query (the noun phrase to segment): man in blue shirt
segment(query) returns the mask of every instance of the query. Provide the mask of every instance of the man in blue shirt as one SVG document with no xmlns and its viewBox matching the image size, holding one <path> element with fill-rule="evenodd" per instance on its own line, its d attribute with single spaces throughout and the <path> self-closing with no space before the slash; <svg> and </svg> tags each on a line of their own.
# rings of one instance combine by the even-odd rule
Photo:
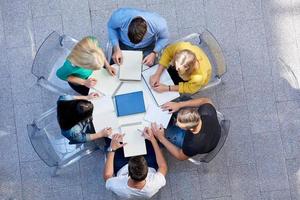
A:
<svg viewBox="0 0 300 200">
<path fill-rule="evenodd" d="M 159 52 L 167 45 L 169 36 L 166 20 L 160 16 L 158 14 L 141 10 L 130 8 L 120 8 L 114 12 L 108 22 L 108 27 L 109 39 L 113 46 L 113 53 L 112 58 L 115 63 L 120 64 L 122 63 L 122 54 L 121 49 L 126 50 L 139 50 L 143 51 L 144 57 L 143 63 L 149 66 L 153 66 L 156 55 Z"/>
</svg>

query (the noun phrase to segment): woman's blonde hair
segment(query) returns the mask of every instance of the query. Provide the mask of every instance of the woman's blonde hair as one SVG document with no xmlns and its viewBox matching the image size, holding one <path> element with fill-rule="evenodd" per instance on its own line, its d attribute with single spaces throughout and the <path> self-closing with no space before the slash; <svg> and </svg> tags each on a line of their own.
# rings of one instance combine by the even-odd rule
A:
<svg viewBox="0 0 300 200">
<path fill-rule="evenodd" d="M 201 120 L 198 110 L 198 108 L 190 107 L 186 107 L 188 108 L 183 108 L 178 112 L 177 119 L 177 125 L 182 128 L 190 130 L 194 130 L 197 127 Z"/>
<path fill-rule="evenodd" d="M 195 70 L 197 66 L 196 65 L 198 61 L 195 54 L 191 51 L 186 49 L 184 50 L 183 50 L 176 52 L 173 61 L 174 65 L 176 68 L 180 77 L 184 80 L 188 80 L 193 71 Z"/>
<path fill-rule="evenodd" d="M 103 67 L 105 58 L 104 54 L 101 49 L 98 45 L 98 42 L 90 37 L 85 37 L 75 45 L 68 57 L 68 59 L 74 65 L 89 69 L 96 70 L 101 69 L 99 68 Z"/>
</svg>

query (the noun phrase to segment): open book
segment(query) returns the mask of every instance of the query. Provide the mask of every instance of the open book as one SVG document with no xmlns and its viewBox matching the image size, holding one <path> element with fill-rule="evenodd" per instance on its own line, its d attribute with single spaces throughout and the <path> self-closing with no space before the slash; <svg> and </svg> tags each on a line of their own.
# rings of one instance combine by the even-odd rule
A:
<svg viewBox="0 0 300 200">
<path fill-rule="evenodd" d="M 152 67 L 143 71 L 142 73 L 143 79 L 148 87 L 153 97 L 157 104 L 157 105 L 161 106 L 161 105 L 174 99 L 179 97 L 181 95 L 177 92 L 167 92 L 159 93 L 153 90 L 151 86 L 149 81 L 152 74 L 153 75 L 155 73 L 158 67 L 158 65 L 156 65 Z M 174 85 L 174 83 L 169 74 L 167 71 L 168 70 L 164 70 L 160 78 L 160 83 L 167 85 Z"/>
<path fill-rule="evenodd" d="M 167 127 L 171 118 L 172 114 L 167 111 L 163 111 L 161 108 L 156 105 L 150 104 L 148 108 L 147 107 L 147 112 L 144 118 L 146 121 L 154 123 L 154 122 L 158 124 L 159 125 L 161 124 L 164 128 L 168 128 Z"/>
<path fill-rule="evenodd" d="M 124 150 L 124 157 L 130 157 L 139 155 L 143 155 L 147 154 L 145 139 L 142 135 L 143 125 L 140 123 L 136 124 L 131 124 L 125 125 L 121 127 L 121 133 L 124 134 L 125 134 L 123 138 L 123 142 L 128 144 L 126 144 L 123 148 Z"/>
<path fill-rule="evenodd" d="M 112 127 L 114 133 L 115 132 L 119 132 L 119 126 L 117 118 L 114 107 L 113 100 L 110 96 L 103 96 L 103 97 L 90 101 L 92 102 L 94 107 L 93 112 L 93 124 L 96 132 L 98 132 L 105 128 L 110 127 Z"/>
<path fill-rule="evenodd" d="M 123 60 L 122 64 L 120 66 L 119 75 L 119 79 L 122 80 L 141 80 L 142 65 L 143 55 L 142 51 L 134 51 L 122 50 Z"/>
<path fill-rule="evenodd" d="M 103 68 L 102 69 L 93 71 L 93 73 L 91 76 L 91 78 L 93 78 L 97 79 L 97 84 L 91 89 L 93 90 L 94 88 L 95 92 L 99 92 L 106 95 L 110 96 L 114 96 L 115 92 L 118 90 L 122 83 L 118 78 L 117 76 L 111 76 L 107 70 Z M 117 65 L 113 65 L 114 68 L 118 70 L 119 67 Z"/>
</svg>

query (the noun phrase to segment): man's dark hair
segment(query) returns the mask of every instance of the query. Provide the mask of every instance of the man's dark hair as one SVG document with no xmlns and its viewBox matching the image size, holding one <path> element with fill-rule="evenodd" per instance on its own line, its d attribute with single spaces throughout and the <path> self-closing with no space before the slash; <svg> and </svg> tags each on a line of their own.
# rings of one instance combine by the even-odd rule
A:
<svg viewBox="0 0 300 200">
<path fill-rule="evenodd" d="M 128 163 L 128 169 L 130 178 L 134 180 L 135 181 L 142 181 L 146 179 L 148 172 L 148 167 L 147 162 L 143 156 L 134 156 L 136 157 L 131 157 Z"/>
<path fill-rule="evenodd" d="M 136 17 L 130 22 L 128 30 L 128 35 L 129 39 L 132 43 L 137 44 L 143 40 L 145 33 L 146 35 L 147 29 L 147 24 L 145 20 L 141 17 Z"/>
</svg>

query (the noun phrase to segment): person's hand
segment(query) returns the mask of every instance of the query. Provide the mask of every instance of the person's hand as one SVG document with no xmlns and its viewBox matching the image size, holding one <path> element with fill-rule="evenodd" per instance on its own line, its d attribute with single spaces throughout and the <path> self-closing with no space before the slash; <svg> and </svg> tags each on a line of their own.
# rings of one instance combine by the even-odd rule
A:
<svg viewBox="0 0 300 200">
<path fill-rule="evenodd" d="M 97 79 L 93 78 L 88 78 L 90 79 L 85 80 L 84 85 L 85 86 L 89 88 L 91 88 L 95 86 L 97 82 Z"/>
<path fill-rule="evenodd" d="M 88 100 L 91 100 L 99 98 L 101 96 L 99 94 L 95 92 L 91 92 L 87 97 Z"/>
<path fill-rule="evenodd" d="M 117 72 L 117 71 L 114 67 L 110 66 L 106 68 L 110 75 L 115 76 Z"/>
<path fill-rule="evenodd" d="M 154 63 L 154 61 L 156 57 L 156 54 L 153 52 L 150 53 L 150 54 L 146 56 L 143 60 L 143 64 L 148 65 L 150 68 Z"/>
<path fill-rule="evenodd" d="M 103 135 L 103 137 L 109 137 L 112 133 L 112 128 L 110 127 L 108 127 L 101 130 L 101 131 Z"/>
<path fill-rule="evenodd" d="M 160 107 L 164 110 L 162 111 L 170 111 L 168 112 L 172 113 L 176 112 L 181 108 L 180 103 L 176 102 L 168 102 L 164 104 Z"/>
<path fill-rule="evenodd" d="M 155 139 L 155 138 L 151 129 L 152 128 L 145 127 L 143 131 L 143 134 L 144 138 L 150 141 L 154 141 Z"/>
<path fill-rule="evenodd" d="M 155 87 L 159 85 L 159 81 L 160 79 L 159 75 L 153 74 L 155 75 L 151 75 L 150 78 L 149 82 L 150 82 L 151 87 Z"/>
<path fill-rule="evenodd" d="M 165 133 L 164 129 L 162 125 L 159 126 L 155 123 L 151 123 L 151 129 L 156 139 L 157 138 L 159 140 L 163 139 L 164 137 L 165 139 Z"/>
<path fill-rule="evenodd" d="M 123 139 L 123 136 L 125 135 L 121 134 L 114 134 L 112 138 L 110 146 L 113 151 L 114 149 L 114 151 L 124 146 L 125 144 L 126 146 L 126 143 L 122 143 Z"/>
<path fill-rule="evenodd" d="M 116 48 L 114 51 L 113 56 L 112 54 L 112 58 L 114 62 L 115 63 L 119 65 L 122 64 L 123 61 L 122 52 L 120 48 Z"/>
<path fill-rule="evenodd" d="M 168 86 L 164 84 L 158 83 L 157 86 L 153 87 L 153 90 L 159 93 L 160 93 L 164 92 L 169 91 L 169 87 Z"/>
</svg>

